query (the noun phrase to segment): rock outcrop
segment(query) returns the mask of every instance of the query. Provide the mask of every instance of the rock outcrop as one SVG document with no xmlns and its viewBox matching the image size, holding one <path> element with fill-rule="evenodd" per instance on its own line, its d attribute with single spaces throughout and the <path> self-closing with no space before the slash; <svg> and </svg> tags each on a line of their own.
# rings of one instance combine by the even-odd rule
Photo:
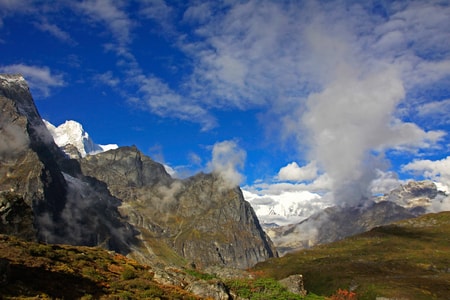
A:
<svg viewBox="0 0 450 300">
<path fill-rule="evenodd" d="M 395 203 L 406 208 L 427 208 L 433 205 L 433 201 L 439 201 L 447 197 L 444 192 L 438 190 L 436 186 L 433 182 L 429 181 L 411 181 L 406 184 L 401 185 L 387 194 L 376 199 L 377 202 L 387 201 Z"/>
</svg>

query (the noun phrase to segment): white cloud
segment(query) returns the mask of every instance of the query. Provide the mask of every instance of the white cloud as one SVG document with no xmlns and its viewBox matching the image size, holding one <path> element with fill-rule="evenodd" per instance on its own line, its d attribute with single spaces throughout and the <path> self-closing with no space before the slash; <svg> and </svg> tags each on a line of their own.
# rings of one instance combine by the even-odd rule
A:
<svg viewBox="0 0 450 300">
<path fill-rule="evenodd" d="M 210 115 L 208 111 L 201 106 L 193 102 L 186 101 L 184 97 L 173 90 L 166 84 L 159 79 L 153 76 L 137 76 L 133 78 L 139 86 L 139 92 L 144 95 L 145 104 L 151 111 L 151 112 L 164 117 L 169 117 L 198 123 L 202 125 L 202 130 L 208 130 L 216 126 L 216 120 Z"/>
<path fill-rule="evenodd" d="M 305 166 L 301 167 L 295 162 L 290 163 L 284 167 L 279 170 L 278 175 L 278 179 L 282 181 L 286 180 L 289 181 L 305 181 L 314 179 L 317 177 L 318 169 L 314 160 Z"/>
<path fill-rule="evenodd" d="M 94 22 L 101 22 L 105 24 L 116 39 L 120 45 L 127 45 L 131 40 L 131 31 L 134 25 L 132 21 L 121 7 L 122 1 L 102 0 L 86 0 L 76 5 L 79 9 L 90 17 Z"/>
<path fill-rule="evenodd" d="M 432 101 L 421 105 L 416 108 L 418 116 L 425 119 L 427 123 L 436 124 L 450 124 L 450 118 L 447 116 L 450 111 L 450 99 L 445 99 L 440 101 Z"/>
<path fill-rule="evenodd" d="M 99 74 L 95 76 L 95 80 L 97 80 L 111 87 L 117 87 L 121 81 L 120 80 L 117 76 L 116 78 L 111 71 L 107 71 L 107 72 L 100 74 Z"/>
<path fill-rule="evenodd" d="M 235 141 L 224 141 L 214 144 L 212 151 L 212 160 L 208 165 L 209 169 L 211 169 L 213 173 L 219 174 L 222 178 L 227 187 L 231 188 L 239 185 L 244 179 L 244 175 L 238 170 L 243 168 L 245 162 L 246 156 L 246 152 L 238 147 Z"/>
<path fill-rule="evenodd" d="M 416 160 L 403 166 L 402 167 L 402 171 L 407 172 L 412 172 L 416 174 L 421 175 L 426 178 L 432 180 L 439 182 L 450 188 L 450 156 L 448 156 L 440 160 L 434 160 L 436 161 L 428 160 Z"/>
<path fill-rule="evenodd" d="M 264 195 L 279 195 L 288 192 L 301 192 L 305 191 L 323 195 L 327 193 L 331 190 L 332 186 L 332 179 L 326 174 L 322 174 L 316 179 L 310 183 L 303 183 L 281 182 L 270 183 L 266 182 L 257 182 L 251 185 L 247 185 L 242 188 L 255 194 Z"/>
<path fill-rule="evenodd" d="M 39 23 L 35 23 L 35 26 L 40 30 L 44 32 L 47 32 L 55 37 L 61 41 L 71 45 L 75 45 L 76 43 L 71 37 L 69 33 L 63 30 L 55 24 L 51 24 L 46 21 L 43 21 Z"/>
<path fill-rule="evenodd" d="M 252 206 L 259 219 L 263 223 L 275 223 L 279 225 L 285 225 L 297 223 L 330 205 L 320 195 L 306 191 L 289 191 L 274 195 L 270 194 L 257 194 L 244 189 L 243 194 L 245 200 L 249 202 Z"/>
<path fill-rule="evenodd" d="M 21 12 L 26 11 L 32 7 L 32 1 L 30 0 L 0 0 L 0 9 L 7 12 Z"/>
<path fill-rule="evenodd" d="M 1 72 L 13 74 L 22 74 L 27 81 L 31 89 L 37 90 L 38 94 L 44 97 L 48 97 L 52 88 L 61 87 L 65 85 L 62 74 L 53 74 L 50 69 L 51 68 L 45 66 L 43 67 L 21 64 L 15 64 L 11 65 L 1 66 L 0 67 Z"/>
<path fill-rule="evenodd" d="M 399 179 L 397 174 L 395 172 L 389 171 L 385 172 L 380 170 L 376 170 L 376 177 L 370 184 L 369 188 L 372 195 L 383 195 L 389 193 L 400 185 L 403 184 L 403 181 Z"/>
</svg>

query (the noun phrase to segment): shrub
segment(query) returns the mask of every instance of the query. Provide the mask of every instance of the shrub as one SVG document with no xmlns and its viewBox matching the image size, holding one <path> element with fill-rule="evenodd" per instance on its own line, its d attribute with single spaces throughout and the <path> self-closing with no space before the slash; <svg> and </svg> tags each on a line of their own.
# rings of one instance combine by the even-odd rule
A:
<svg viewBox="0 0 450 300">
<path fill-rule="evenodd" d="M 357 297 L 356 293 L 347 290 L 339 289 L 338 289 L 336 293 L 330 297 L 330 300 L 356 300 L 357 298 Z"/>
<path fill-rule="evenodd" d="M 134 268 L 130 266 L 127 266 L 121 274 L 121 278 L 124 280 L 130 280 L 136 278 L 137 276 Z"/>
</svg>

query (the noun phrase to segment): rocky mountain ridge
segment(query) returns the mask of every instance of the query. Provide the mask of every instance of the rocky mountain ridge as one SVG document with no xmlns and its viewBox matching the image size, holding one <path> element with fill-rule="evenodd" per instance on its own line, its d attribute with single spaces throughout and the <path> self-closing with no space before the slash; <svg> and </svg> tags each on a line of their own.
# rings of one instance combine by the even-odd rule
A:
<svg viewBox="0 0 450 300">
<path fill-rule="evenodd" d="M 357 234 L 368 231 L 375 227 L 389 224 L 394 222 L 419 216 L 426 213 L 447 210 L 450 206 L 450 197 L 439 189 L 432 181 L 412 181 L 402 185 L 385 195 L 368 199 L 359 206 L 353 207 L 346 207 L 332 206 L 316 213 L 299 223 L 266 229 L 267 233 L 271 238 L 281 255 L 290 252 L 311 247 L 320 244 L 327 244 Z"/>
<path fill-rule="evenodd" d="M 162 165 L 155 162 L 134 147 L 125 147 L 78 159 L 69 159 L 55 143 L 39 114 L 23 77 L 16 75 L 0 75 L 0 132 L 3 142 L 0 146 L 0 225 L 1 233 L 13 234 L 29 240 L 90 246 L 99 245 L 136 258 L 143 262 L 153 262 L 154 257 L 163 262 L 191 263 L 203 268 L 212 265 L 246 268 L 258 262 L 277 255 L 274 247 L 262 229 L 250 205 L 245 201 L 239 188 L 224 189 L 220 174 L 201 174 L 183 181 L 171 178 Z"/>
</svg>

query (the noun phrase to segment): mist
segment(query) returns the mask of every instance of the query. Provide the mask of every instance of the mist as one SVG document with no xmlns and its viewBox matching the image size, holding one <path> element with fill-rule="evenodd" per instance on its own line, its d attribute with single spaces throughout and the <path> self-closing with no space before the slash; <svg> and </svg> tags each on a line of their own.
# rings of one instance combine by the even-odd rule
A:
<svg viewBox="0 0 450 300">
<path fill-rule="evenodd" d="M 238 147 L 237 143 L 233 141 L 225 141 L 214 144 L 212 151 L 212 160 L 208 164 L 208 168 L 214 173 L 219 175 L 223 181 L 224 185 L 224 188 L 233 188 L 237 186 L 244 181 L 245 177 L 240 171 L 244 166 L 245 161 L 246 157 L 246 152 Z"/>
<path fill-rule="evenodd" d="M 20 152 L 26 149 L 29 143 L 28 134 L 19 126 L 11 123 L 5 124 L 0 124 L 0 135 L 3 137 L 0 141 L 0 159 L 6 159 L 13 155 L 15 155 Z"/>
</svg>

